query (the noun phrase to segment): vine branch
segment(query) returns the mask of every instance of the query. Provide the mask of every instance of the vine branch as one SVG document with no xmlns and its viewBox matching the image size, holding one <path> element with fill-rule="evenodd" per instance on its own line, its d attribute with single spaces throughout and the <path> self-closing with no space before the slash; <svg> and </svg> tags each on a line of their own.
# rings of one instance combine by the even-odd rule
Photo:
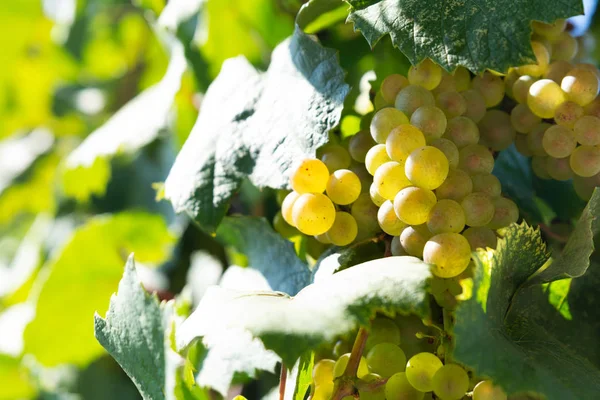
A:
<svg viewBox="0 0 600 400">
<path fill-rule="evenodd" d="M 352 348 L 349 360 L 343 375 L 340 377 L 331 400 L 340 400 L 347 396 L 353 396 L 355 389 L 355 380 L 368 335 L 368 331 L 363 327 L 360 327 Z"/>
</svg>

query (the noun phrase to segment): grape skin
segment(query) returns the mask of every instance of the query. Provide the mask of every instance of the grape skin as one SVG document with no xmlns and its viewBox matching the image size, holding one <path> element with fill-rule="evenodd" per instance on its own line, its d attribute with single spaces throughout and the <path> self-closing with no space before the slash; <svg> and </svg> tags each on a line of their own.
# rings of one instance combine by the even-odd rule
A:
<svg viewBox="0 0 600 400">
<path fill-rule="evenodd" d="M 584 145 L 576 148 L 569 157 L 569 164 L 573 172 L 580 177 L 591 177 L 599 173 L 600 173 L 600 148 L 593 146 L 588 146 Z"/>
<path fill-rule="evenodd" d="M 291 226 L 295 226 L 293 219 L 292 212 L 294 204 L 300 196 L 300 194 L 294 191 L 292 191 L 285 197 L 282 203 L 281 207 L 282 215 L 285 221 Z"/>
<path fill-rule="evenodd" d="M 495 75 L 487 71 L 480 75 L 472 79 L 472 86 L 481 93 L 484 99 L 486 107 L 489 108 L 496 106 L 502 101 L 505 93 L 504 83 L 500 77 Z"/>
<path fill-rule="evenodd" d="M 371 199 L 376 206 L 381 207 L 381 206 L 386 200 L 385 198 L 380 195 L 377 191 L 377 187 L 373 182 L 370 186 L 369 194 Z"/>
<path fill-rule="evenodd" d="M 385 144 L 387 154 L 391 160 L 404 164 L 411 152 L 426 145 L 426 139 L 423 133 L 417 128 L 409 124 L 406 124 L 398 127 L 391 132 Z"/>
<path fill-rule="evenodd" d="M 330 174 L 337 170 L 342 169 L 348 169 L 351 163 L 351 158 L 349 152 L 343 147 L 339 145 L 328 145 L 324 147 L 321 153 L 320 159 L 327 167 Z"/>
<path fill-rule="evenodd" d="M 433 141 L 432 141 L 430 145 L 438 149 L 443 152 L 447 159 L 449 164 L 449 168 L 453 169 L 457 168 L 459 163 L 459 151 L 456 145 L 451 141 L 445 138 L 439 138 Z"/>
<path fill-rule="evenodd" d="M 406 367 L 406 378 L 410 384 L 417 390 L 424 392 L 428 392 L 433 390 L 432 381 L 433 377 L 438 370 L 442 367 L 442 363 L 438 357 L 431 353 L 421 352 L 410 358 Z"/>
<path fill-rule="evenodd" d="M 411 185 L 411 183 L 405 174 L 405 169 L 403 165 L 394 161 L 390 161 L 380 166 L 375 173 L 373 183 L 378 193 L 384 198 L 389 200 L 393 200 L 399 191 Z"/>
<path fill-rule="evenodd" d="M 390 319 L 382 317 L 376 317 L 371 323 L 368 337 L 365 346 L 365 350 L 368 351 L 376 345 L 382 343 L 389 343 L 399 345 L 401 341 L 400 332 L 397 325 Z"/>
<path fill-rule="evenodd" d="M 294 203 L 292 210 L 292 218 L 295 226 L 301 232 L 307 235 L 318 235 L 326 232 L 332 227 L 336 217 L 335 207 L 328 197 L 320 193 L 306 193 L 299 196 Z"/>
<path fill-rule="evenodd" d="M 334 223 L 326 233 L 327 238 L 331 241 L 331 243 L 337 246 L 346 246 L 354 241 L 358 232 L 358 227 L 355 219 L 351 214 L 341 211 L 336 212 Z"/>
<path fill-rule="evenodd" d="M 568 72 L 561 82 L 561 88 L 564 92 L 569 100 L 574 102 L 582 106 L 585 106 L 594 100 L 598 94 L 599 84 L 597 75 L 593 72 L 584 68 L 575 67 L 575 68 Z"/>
<path fill-rule="evenodd" d="M 278 211 L 273 219 L 273 226 L 274 230 L 283 236 L 283 237 L 288 238 L 298 235 L 299 231 L 294 227 L 287 223 L 283 217 L 282 212 Z"/>
<path fill-rule="evenodd" d="M 532 112 L 539 117 L 544 118 L 552 118 L 558 106 L 567 100 L 567 98 L 561 87 L 554 81 L 547 79 L 541 79 L 532 84 L 527 95 L 527 104 Z"/>
<path fill-rule="evenodd" d="M 412 84 L 400 90 L 395 100 L 395 108 L 401 111 L 410 118 L 415 110 L 422 106 L 435 106 L 435 99 L 432 93 L 423 87 Z"/>
<path fill-rule="evenodd" d="M 442 151 L 432 146 L 426 146 L 414 150 L 408 157 L 404 168 L 406 176 L 410 181 L 414 185 L 424 189 L 433 190 L 440 186 L 446 178 L 449 172 L 449 164 L 448 160 Z"/>
<path fill-rule="evenodd" d="M 379 144 L 372 147 L 367 153 L 365 159 L 365 165 L 367 170 L 369 174 L 374 175 L 377 169 L 383 164 L 387 162 L 392 161 L 388 155 L 386 149 L 386 145 Z"/>
<path fill-rule="evenodd" d="M 559 106 L 555 111 L 554 117 L 554 121 L 559 125 L 564 126 L 570 129 L 574 129 L 576 123 L 584 114 L 584 110 L 581 106 L 576 103 L 570 101 L 566 101 Z"/>
<path fill-rule="evenodd" d="M 437 201 L 435 194 L 429 190 L 413 186 L 402 189 L 396 196 L 394 199 L 394 207 L 397 217 L 408 225 L 419 225 L 425 223 L 427 220 L 429 213 Z"/>
<path fill-rule="evenodd" d="M 516 68 L 517 72 L 522 75 L 528 75 L 534 77 L 540 77 L 547 71 L 550 59 L 550 55 L 548 49 L 541 43 L 537 41 L 532 41 L 531 44 L 537 63 L 529 65 L 521 66 Z"/>
<path fill-rule="evenodd" d="M 542 140 L 542 145 L 546 153 L 552 157 L 557 158 L 561 158 L 568 157 L 574 150 L 577 144 L 574 132 L 568 128 L 558 125 L 553 125 L 545 131 Z"/>
<path fill-rule="evenodd" d="M 525 134 L 530 132 L 536 126 L 541 122 L 541 118 L 532 113 L 529 109 L 525 104 L 518 104 L 511 112 L 510 116 L 510 120 L 515 130 L 519 133 Z"/>
<path fill-rule="evenodd" d="M 471 252 L 471 248 L 469 243 L 466 238 L 457 233 L 442 233 L 432 237 L 425 245 L 423 252 L 423 261 L 432 265 L 432 273 L 436 276 L 443 278 L 452 278 L 462 273 L 468 266 L 470 262 Z"/>
<path fill-rule="evenodd" d="M 387 199 L 380 207 L 377 215 L 379 224 L 382 230 L 386 233 L 390 235 L 395 236 L 399 235 L 406 226 L 406 224 L 399 220 L 395 213 L 393 202 Z"/>
<path fill-rule="evenodd" d="M 498 178 L 491 174 L 478 174 L 471 177 L 473 184 L 473 192 L 482 192 L 487 194 L 493 198 L 501 196 L 501 184 Z"/>
<path fill-rule="evenodd" d="M 495 249 L 497 245 L 497 237 L 493 230 L 487 227 L 472 227 L 465 230 L 462 234 L 468 241 L 471 247 L 471 250 L 474 251 L 479 248 L 488 248 Z"/>
<path fill-rule="evenodd" d="M 494 215 L 491 221 L 487 226 L 492 229 L 498 229 L 506 227 L 513 223 L 516 223 L 519 217 L 519 211 L 517 205 L 511 200 L 503 197 L 499 197 L 493 200 L 494 210 Z"/>
<path fill-rule="evenodd" d="M 568 32 L 562 32 L 552 43 L 551 53 L 554 60 L 569 61 L 573 59 L 577 53 L 578 49 L 578 43 L 576 39 Z"/>
<path fill-rule="evenodd" d="M 315 386 L 315 391 L 311 398 L 311 400 L 330 400 L 330 399 L 333 394 L 334 387 L 334 383 L 332 381 L 331 383 L 327 383 Z"/>
<path fill-rule="evenodd" d="M 329 359 L 323 359 L 314 364 L 313 371 L 312 370 L 313 383 L 317 386 L 331 382 L 333 382 L 333 369 L 336 361 Z"/>
<path fill-rule="evenodd" d="M 409 85 L 408 79 L 402 75 L 398 74 L 391 74 L 384 79 L 380 87 L 380 91 L 383 98 L 388 104 L 393 104 L 395 101 L 397 95 L 401 89 Z"/>
<path fill-rule="evenodd" d="M 485 99 L 479 91 L 471 89 L 472 90 L 467 90 L 461 93 L 466 102 L 467 107 L 465 112 L 461 115 L 470 119 L 475 123 L 479 122 L 485 114 L 486 110 L 486 104 Z"/>
<path fill-rule="evenodd" d="M 326 187 L 327 196 L 336 204 L 343 205 L 351 204 L 357 199 L 361 192 L 361 183 L 358 177 L 352 171 L 345 169 L 340 169 L 331 174 Z"/>
<path fill-rule="evenodd" d="M 469 378 L 465 370 L 456 364 L 448 364 L 445 365 L 437 371 L 433 378 L 433 383 L 434 393 L 442 400 L 461 400 L 469 388 Z"/>
<path fill-rule="evenodd" d="M 565 181 L 571 179 L 573 176 L 573 172 L 570 166 L 570 157 L 560 158 L 546 157 L 546 170 L 548 174 L 552 179 L 560 181 Z"/>
<path fill-rule="evenodd" d="M 431 211 L 428 218 L 427 225 L 430 232 L 435 235 L 441 233 L 450 232 L 459 233 L 465 228 L 465 214 L 460 204 L 453 200 L 444 199 L 438 201 Z"/>
<path fill-rule="evenodd" d="M 358 238 L 366 238 L 371 237 L 376 233 L 380 232 L 380 228 L 377 219 L 378 208 L 371 200 L 369 193 L 362 193 L 356 201 L 351 205 L 351 214 L 356 220 L 358 227 Z"/>
<path fill-rule="evenodd" d="M 439 85 L 442 78 L 442 68 L 429 59 L 424 59 L 420 64 L 410 67 L 408 73 L 408 80 L 410 84 L 421 86 L 428 90 L 432 90 Z"/>
<path fill-rule="evenodd" d="M 527 98 L 530 88 L 536 80 L 529 75 L 523 75 L 514 82 L 512 90 L 514 99 L 519 103 L 523 104 L 527 104 Z"/>
<path fill-rule="evenodd" d="M 580 118 L 575 122 L 573 128 L 576 140 L 583 145 L 595 146 L 600 144 L 600 118 L 593 116 L 588 115 Z"/>
<path fill-rule="evenodd" d="M 348 364 L 350 357 L 350 353 L 346 353 L 339 358 L 335 363 L 333 373 L 334 379 L 339 377 L 343 375 Z M 361 357 L 358 368 L 357 373 L 357 377 L 361 378 L 369 374 L 369 371 L 367 361 L 365 357 Z"/>
<path fill-rule="evenodd" d="M 547 154 L 544 149 L 543 142 L 543 138 L 546 130 L 552 126 L 547 123 L 541 123 L 532 130 L 527 136 L 527 143 L 530 150 L 534 156 L 546 156 Z"/>
<path fill-rule="evenodd" d="M 379 343 L 372 348 L 368 353 L 366 357 L 369 368 L 369 370 L 385 378 L 389 378 L 396 373 L 404 371 L 406 366 L 406 357 L 402 349 L 396 345 L 391 343 Z"/>
<path fill-rule="evenodd" d="M 467 102 L 464 96 L 456 91 L 446 91 L 438 94 L 436 98 L 436 105 L 442 110 L 448 120 L 449 119 L 463 115 L 467 110 Z"/>
<path fill-rule="evenodd" d="M 562 80 L 566 75 L 569 71 L 573 69 L 573 65 L 570 62 L 562 60 L 557 60 L 550 64 L 548 69 L 544 75 L 544 78 L 552 80 L 558 84 L 560 84 Z"/>
<path fill-rule="evenodd" d="M 423 400 L 425 394 L 423 392 L 416 389 L 413 386 L 408 380 L 405 372 L 401 372 L 396 374 L 389 378 L 385 386 L 385 393 L 386 399 L 418 400 Z"/>
<path fill-rule="evenodd" d="M 427 227 L 415 226 L 408 226 L 401 232 L 399 241 L 402 247 L 407 254 L 416 257 L 422 258 L 424 249 L 426 242 L 431 238 L 431 234 Z"/>
<path fill-rule="evenodd" d="M 532 27 L 535 33 L 548 39 L 553 39 L 559 36 L 561 32 L 565 30 L 567 23 L 565 19 L 558 19 L 551 23 L 547 23 L 539 21 L 532 21 Z"/>
<path fill-rule="evenodd" d="M 507 396 L 501 387 L 493 385 L 492 381 L 481 381 L 474 387 L 473 394 L 473 400 L 507 400 Z"/>
<path fill-rule="evenodd" d="M 329 177 L 329 171 L 326 165 L 321 160 L 315 159 L 304 159 L 291 175 L 290 182 L 293 190 L 301 194 L 308 193 L 324 193 Z"/>
<path fill-rule="evenodd" d="M 398 126 L 409 123 L 409 121 L 406 115 L 402 112 L 394 108 L 388 107 L 389 108 L 384 108 L 378 111 L 373 117 L 370 124 L 370 131 L 373 138 L 377 143 L 384 144 L 391 130 Z"/>
<path fill-rule="evenodd" d="M 499 110 L 489 110 L 485 115 L 478 125 L 481 138 L 480 143 L 496 151 L 500 151 L 509 147 L 513 142 L 516 135 L 516 132 L 511 122 L 511 116 L 506 112 Z"/>
<path fill-rule="evenodd" d="M 423 106 L 414 111 L 410 119 L 410 124 L 419 129 L 424 135 L 427 141 L 441 137 L 445 132 L 447 124 L 447 119 L 443 111 L 437 107 L 433 106 Z"/>
<path fill-rule="evenodd" d="M 469 145 L 459 150 L 459 168 L 471 175 L 480 174 L 488 174 L 492 172 L 494 165 L 494 158 L 490 151 L 484 146 L 476 144 L 478 145 Z"/>
<path fill-rule="evenodd" d="M 450 170 L 448 176 L 442 185 L 436 189 L 435 193 L 438 199 L 450 199 L 459 202 L 465 197 L 473 191 L 473 183 L 471 177 L 464 171 L 459 169 L 457 170 Z"/>
<path fill-rule="evenodd" d="M 403 247 L 400 241 L 400 236 L 394 236 L 392 239 L 390 246 L 390 249 L 392 256 L 404 256 L 409 255 Z M 424 243 L 423 246 L 424 248 Z"/>
<path fill-rule="evenodd" d="M 348 145 L 348 150 L 352 158 L 353 159 L 358 162 L 363 163 L 365 162 L 366 155 L 370 148 L 376 144 L 368 131 L 362 130 L 357 133 L 350 138 Z"/>
<path fill-rule="evenodd" d="M 473 120 L 463 116 L 454 118 L 449 121 L 443 137 L 450 140 L 460 149 L 469 145 L 474 145 L 478 143 L 480 138 L 480 134 L 479 129 Z"/>
<path fill-rule="evenodd" d="M 532 158 L 531 163 L 532 170 L 538 178 L 547 180 L 551 178 L 547 170 L 547 162 L 548 156 L 535 156 L 535 154 Z"/>
<path fill-rule="evenodd" d="M 494 215 L 494 206 L 491 198 L 488 194 L 480 192 L 474 192 L 465 197 L 462 201 L 461 205 L 465 213 L 466 223 L 468 226 L 475 227 L 484 226 L 490 223 Z"/>
</svg>

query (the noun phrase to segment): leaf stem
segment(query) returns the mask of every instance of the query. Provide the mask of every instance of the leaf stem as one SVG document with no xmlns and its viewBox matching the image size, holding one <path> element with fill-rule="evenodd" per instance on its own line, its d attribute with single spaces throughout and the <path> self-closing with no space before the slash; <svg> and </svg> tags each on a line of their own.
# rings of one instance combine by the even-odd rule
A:
<svg viewBox="0 0 600 400">
<path fill-rule="evenodd" d="M 287 370 L 286 366 L 282 362 L 281 367 L 280 379 L 279 390 L 279 400 L 284 400 L 286 386 L 287 378 Z"/>
</svg>

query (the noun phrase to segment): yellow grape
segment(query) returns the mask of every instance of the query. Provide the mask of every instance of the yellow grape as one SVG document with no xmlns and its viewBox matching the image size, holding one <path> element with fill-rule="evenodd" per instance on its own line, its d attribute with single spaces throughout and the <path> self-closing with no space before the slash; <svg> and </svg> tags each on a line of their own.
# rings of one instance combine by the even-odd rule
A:
<svg viewBox="0 0 600 400">
<path fill-rule="evenodd" d="M 470 262 L 471 252 L 471 248 L 467 239 L 458 233 L 442 233 L 432 237 L 425 245 L 423 253 L 423 261 L 433 265 L 432 272 L 435 276 L 442 278 L 451 278 L 460 274 L 466 269 Z"/>
<path fill-rule="evenodd" d="M 541 123 L 534 128 L 527 136 L 527 143 L 529 148 L 531 152 L 534 156 L 543 156 L 547 155 L 544 149 L 543 144 L 543 138 L 546 130 L 552 126 L 547 123 Z"/>
<path fill-rule="evenodd" d="M 385 385 L 385 398 L 388 399 L 415 400 L 423 400 L 425 394 L 421 391 L 415 389 L 411 383 L 407 380 L 405 372 L 400 372 L 391 376 L 388 380 Z"/>
<path fill-rule="evenodd" d="M 426 139 L 423 133 L 417 128 L 409 124 L 398 126 L 393 130 L 388 137 L 385 146 L 388 155 L 392 160 L 400 163 L 404 163 L 412 151 L 426 145 Z"/>
<path fill-rule="evenodd" d="M 412 256 L 422 258 L 423 256 L 423 251 L 426 243 L 432 235 L 426 226 L 422 225 L 417 226 L 408 226 L 400 233 L 399 241 L 405 253 Z"/>
<path fill-rule="evenodd" d="M 385 198 L 380 195 L 377 191 L 377 187 L 373 182 L 370 186 L 369 193 L 371 199 L 376 206 L 380 207 L 386 200 Z"/>
<path fill-rule="evenodd" d="M 294 203 L 292 211 L 292 216 L 295 227 L 301 232 L 307 235 L 319 235 L 328 231 L 332 226 L 335 220 L 335 207 L 329 198 L 323 194 L 319 193 L 307 193 L 301 195 Z"/>
<path fill-rule="evenodd" d="M 408 187 L 401 190 L 396 196 L 394 200 L 394 208 L 399 219 L 410 225 L 419 225 L 426 222 L 431 210 L 437 201 L 435 194 L 429 190 L 417 187 Z"/>
<path fill-rule="evenodd" d="M 575 136 L 577 142 L 583 145 L 595 146 L 600 144 L 600 118 L 594 116 L 588 115 L 580 118 L 576 121 L 573 128 Z"/>
<path fill-rule="evenodd" d="M 517 79 L 513 85 L 512 91 L 514 99 L 519 103 L 523 104 L 527 104 L 527 98 L 530 88 L 535 81 L 535 79 L 528 75 L 524 75 Z"/>
<path fill-rule="evenodd" d="M 507 400 L 507 395 L 500 386 L 495 386 L 491 381 L 487 380 L 479 382 L 474 388 L 472 396 L 473 400 Z"/>
<path fill-rule="evenodd" d="M 509 147 L 513 142 L 516 135 L 516 132 L 511 122 L 511 118 L 509 114 L 501 110 L 489 110 L 478 124 L 479 130 L 481 136 L 480 143 L 490 148 L 495 151 L 500 151 Z"/>
<path fill-rule="evenodd" d="M 295 226 L 293 219 L 292 212 L 294 204 L 300 196 L 300 194 L 296 192 L 292 191 L 285 197 L 282 203 L 281 208 L 282 215 L 284 220 L 291 226 Z"/>
<path fill-rule="evenodd" d="M 557 37 L 565 30 L 567 23 L 565 19 L 558 19 L 552 23 L 547 23 L 539 21 L 533 21 L 532 24 L 533 31 L 539 35 L 544 37 L 548 39 L 553 39 Z"/>
<path fill-rule="evenodd" d="M 459 149 L 472 144 L 478 144 L 480 137 L 479 129 L 476 124 L 472 119 L 464 116 L 459 116 L 448 121 L 447 127 L 443 137 L 444 137 L 452 141 Z"/>
<path fill-rule="evenodd" d="M 384 100 L 381 92 L 376 92 L 373 102 L 374 110 L 378 111 L 382 109 L 391 107 L 394 105 L 388 103 Z"/>
<path fill-rule="evenodd" d="M 315 386 L 315 391 L 311 397 L 311 400 L 330 400 L 334 390 L 334 383 L 332 382 L 330 383 L 326 383 L 319 385 Z"/>
<path fill-rule="evenodd" d="M 591 177 L 599 173 L 600 173 L 600 147 L 584 145 L 576 148 L 569 157 L 571 170 L 577 175 L 581 177 Z"/>
<path fill-rule="evenodd" d="M 456 90 L 459 92 L 463 92 L 469 90 L 471 85 L 471 76 L 469 71 L 465 67 L 459 66 L 453 71 L 452 76 L 453 74 Z"/>
<path fill-rule="evenodd" d="M 406 115 L 402 112 L 392 107 L 384 108 L 376 112 L 373 117 L 370 124 L 370 131 L 373 138 L 377 143 L 384 144 L 391 130 L 403 124 L 407 124 L 409 121 Z"/>
<path fill-rule="evenodd" d="M 440 186 L 447 177 L 449 170 L 449 163 L 444 153 L 438 149 L 432 146 L 425 146 L 415 150 L 409 155 L 404 168 L 406 176 L 410 181 L 414 185 L 424 189 L 433 190 Z"/>
<path fill-rule="evenodd" d="M 492 153 L 484 146 L 477 144 L 469 145 L 459 150 L 459 168 L 463 170 L 471 175 L 485 173 L 491 173 L 494 166 L 494 159 Z"/>
<path fill-rule="evenodd" d="M 460 169 L 456 169 L 454 170 L 450 170 L 448 176 L 442 185 L 436 189 L 436 195 L 438 199 L 451 199 L 460 202 L 465 197 L 473 191 L 473 183 L 471 177 L 464 171 Z"/>
<path fill-rule="evenodd" d="M 469 386 L 469 377 L 466 371 L 458 365 L 454 364 L 446 364 L 436 372 L 433 378 L 433 387 L 435 395 L 441 400 L 461 400 L 468 390 Z"/>
<path fill-rule="evenodd" d="M 567 98 L 561 87 L 554 81 L 547 79 L 541 79 L 532 84 L 527 95 L 527 104 L 534 114 L 542 118 L 553 118 L 555 111 Z"/>
<path fill-rule="evenodd" d="M 408 80 L 411 85 L 418 85 L 423 87 L 428 90 L 433 90 L 440 82 L 442 78 L 442 68 L 429 59 L 424 59 L 422 62 L 415 66 L 410 66 L 408 73 Z"/>
<path fill-rule="evenodd" d="M 383 231 L 388 234 L 394 236 L 398 236 L 406 226 L 406 224 L 400 220 L 395 213 L 393 202 L 389 200 L 387 200 L 380 206 L 377 217 L 380 226 Z"/>
<path fill-rule="evenodd" d="M 566 101 L 559 106 L 555 111 L 554 120 L 556 124 L 564 126 L 570 129 L 573 129 L 576 123 L 580 118 L 584 116 L 584 110 L 581 106 L 574 102 Z"/>
<path fill-rule="evenodd" d="M 470 119 L 477 124 L 485 114 L 486 110 L 486 104 L 485 99 L 481 93 L 477 90 L 471 89 L 465 91 L 461 93 L 466 102 L 467 109 L 462 115 Z"/>
<path fill-rule="evenodd" d="M 584 106 L 592 102 L 597 96 L 599 88 L 599 83 L 597 75 L 593 72 L 587 69 L 576 67 L 568 72 L 561 82 L 561 88 L 566 95 L 567 99 L 576 103 L 582 106 Z"/>
<path fill-rule="evenodd" d="M 357 175 L 352 171 L 345 169 L 339 169 L 330 175 L 326 188 L 327 196 L 335 203 L 341 205 L 346 205 L 355 201 L 361 193 L 361 183 Z"/>
<path fill-rule="evenodd" d="M 459 233 L 465 228 L 465 214 L 460 204 L 453 200 L 447 199 L 438 200 L 438 201 L 431 211 L 428 218 L 427 225 L 428 228 L 431 233 L 436 234 L 450 232 Z"/>
<path fill-rule="evenodd" d="M 446 129 L 447 123 L 446 117 L 443 111 L 437 107 L 433 106 L 423 106 L 414 111 L 410 119 L 410 124 L 419 129 L 424 135 L 427 141 L 441 137 Z"/>
<path fill-rule="evenodd" d="M 374 175 L 377 169 L 383 164 L 391 160 L 386 149 L 386 145 L 381 144 L 377 144 L 370 149 L 367 153 L 365 159 L 365 165 L 367 170 L 369 174 Z"/>
<path fill-rule="evenodd" d="M 395 101 L 395 108 L 403 112 L 406 116 L 410 117 L 415 110 L 422 106 L 435 106 L 435 100 L 433 94 L 423 87 L 415 85 L 410 85 L 400 90 Z"/>
<path fill-rule="evenodd" d="M 446 91 L 438 94 L 436 98 L 436 103 L 439 108 L 443 111 L 445 115 L 448 119 L 456 117 L 464 114 L 467 110 L 467 102 L 465 98 L 462 94 L 456 91 Z"/>
<path fill-rule="evenodd" d="M 573 172 L 570 166 L 570 157 L 560 158 L 546 157 L 546 169 L 548 174 L 552 179 L 560 181 L 565 181 L 571 179 L 573 176 Z"/>
<path fill-rule="evenodd" d="M 350 353 L 346 353 L 339 357 L 335 364 L 334 369 L 334 378 L 342 376 L 348 364 L 350 357 Z M 357 377 L 361 378 L 369 374 L 368 364 L 365 357 L 361 357 L 359 363 L 357 373 Z"/>
<path fill-rule="evenodd" d="M 385 78 L 382 82 L 380 89 L 381 94 L 384 100 L 389 104 L 394 104 L 397 95 L 401 89 L 409 85 L 408 79 L 402 75 L 398 74 L 391 74 Z"/>
<path fill-rule="evenodd" d="M 345 246 L 353 242 L 356 237 L 358 232 L 358 228 L 356 220 L 351 214 L 339 210 L 335 215 L 335 219 L 333 224 L 329 230 L 327 230 L 326 235 L 331 242 L 333 244 L 337 246 Z"/>
<path fill-rule="evenodd" d="M 512 200 L 502 197 L 497 198 L 493 199 L 494 209 L 494 215 L 491 221 L 487 226 L 492 229 L 498 229 L 506 227 L 512 224 L 512 223 L 516 223 L 519 217 L 519 211 L 517 206 Z"/>
<path fill-rule="evenodd" d="M 525 134 L 530 132 L 536 126 L 541 122 L 541 118 L 532 113 L 529 109 L 525 104 L 519 104 L 513 108 L 510 115 L 510 120 L 515 130 L 519 133 Z"/>
<path fill-rule="evenodd" d="M 406 378 L 410 384 L 416 389 L 422 392 L 428 392 L 433 390 L 432 381 L 434 375 L 443 365 L 440 359 L 432 353 L 423 352 L 415 355 L 409 359 L 406 369 Z M 401 399 L 401 396 L 396 398 Z"/>
<path fill-rule="evenodd" d="M 459 159 L 459 151 L 457 147 L 451 140 L 444 138 L 439 138 L 431 142 L 431 146 L 432 146 L 442 151 L 448 160 L 449 166 L 452 170 L 458 167 Z"/>
<path fill-rule="evenodd" d="M 483 248 L 484 249 L 488 247 L 492 249 L 495 249 L 497 245 L 497 237 L 493 230 L 488 227 L 471 227 L 467 229 L 461 234 L 467 239 L 471 247 L 471 250 L 474 251 L 479 248 Z"/>
<path fill-rule="evenodd" d="M 596 117 L 600 118 L 600 97 L 597 97 L 596 99 L 584 107 L 584 111 L 585 115 L 595 116 Z"/>
<path fill-rule="evenodd" d="M 329 359 L 323 359 L 314 364 L 313 371 L 312 370 L 313 383 L 317 386 L 328 383 L 333 382 L 333 369 L 336 361 Z"/>
<path fill-rule="evenodd" d="M 486 107 L 489 108 L 496 106 L 502 101 L 505 93 L 504 83 L 501 77 L 495 75 L 488 71 L 487 71 L 480 75 L 476 76 L 472 81 L 472 86 L 481 93 L 484 99 Z"/>
<path fill-rule="evenodd" d="M 552 43 L 551 53 L 552 55 L 552 59 L 555 60 L 569 61 L 574 58 L 578 51 L 578 43 L 576 39 L 568 32 L 562 32 Z"/>
<path fill-rule="evenodd" d="M 501 184 L 498 178 L 491 174 L 478 174 L 471 177 L 473 184 L 473 192 L 483 192 L 487 194 L 493 198 L 501 196 Z"/>
<path fill-rule="evenodd" d="M 373 183 L 378 193 L 384 198 L 389 200 L 393 200 L 397 193 L 402 189 L 411 185 L 411 181 L 409 181 L 405 174 L 405 170 L 403 165 L 394 161 L 390 161 L 380 166 L 377 170 L 374 176 Z"/>
<path fill-rule="evenodd" d="M 442 69 L 442 77 L 440 82 L 436 88 L 432 91 L 436 96 L 443 92 L 456 91 L 456 86 L 454 76 Z"/>
<path fill-rule="evenodd" d="M 505 76 L 504 80 L 505 92 L 506 96 L 507 96 L 514 99 L 513 93 L 512 90 L 513 86 L 516 81 L 520 76 L 520 74 L 518 74 L 514 68 L 509 68 L 509 73 Z"/>
<path fill-rule="evenodd" d="M 473 192 L 465 197 L 461 202 L 461 205 L 465 213 L 466 221 L 466 225 L 473 227 L 485 226 L 494 218 L 494 205 L 492 199 L 488 194 L 481 192 Z"/>
<path fill-rule="evenodd" d="M 544 75 L 544 78 L 550 79 L 559 84 L 560 84 L 562 80 L 570 70 L 572 70 L 573 66 L 570 62 L 562 60 L 558 60 L 551 63 L 548 69 Z"/>
<path fill-rule="evenodd" d="M 291 175 L 290 182 L 293 190 L 301 194 L 308 193 L 321 193 L 325 190 L 329 176 L 329 171 L 326 165 L 321 160 L 315 159 L 304 159 Z"/>
<path fill-rule="evenodd" d="M 516 68 L 517 72 L 522 75 L 528 75 L 534 77 L 540 77 L 547 71 L 550 60 L 550 55 L 548 50 L 544 44 L 540 42 L 536 41 L 532 41 L 531 44 L 535 57 L 537 61 L 536 64 L 527 65 L 521 66 Z"/>
<path fill-rule="evenodd" d="M 574 132 L 568 128 L 560 125 L 553 125 L 545 131 L 542 141 L 543 148 L 548 155 L 555 158 L 561 158 L 568 157 L 574 150 L 577 144 Z"/>
</svg>

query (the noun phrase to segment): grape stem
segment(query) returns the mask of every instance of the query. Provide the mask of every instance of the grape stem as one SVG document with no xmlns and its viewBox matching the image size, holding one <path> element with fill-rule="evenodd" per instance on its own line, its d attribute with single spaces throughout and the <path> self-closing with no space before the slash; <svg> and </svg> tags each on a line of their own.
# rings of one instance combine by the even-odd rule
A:
<svg viewBox="0 0 600 400">
<path fill-rule="evenodd" d="M 353 396 L 355 389 L 355 378 L 357 375 L 358 368 L 364 349 L 368 335 L 368 331 L 363 327 L 361 327 L 358 332 L 354 343 L 352 349 L 348 363 L 343 374 L 336 383 L 336 386 L 331 400 L 340 400 L 347 396 Z"/>
<path fill-rule="evenodd" d="M 286 386 L 287 378 L 287 369 L 283 363 L 281 365 L 280 381 L 279 388 L 279 400 L 284 400 Z"/>
<path fill-rule="evenodd" d="M 385 379 L 381 379 L 371 382 L 368 383 L 360 380 L 356 382 L 356 386 L 359 391 L 364 392 L 372 392 L 385 385 L 387 382 L 389 378 L 383 378 Z"/>
</svg>

